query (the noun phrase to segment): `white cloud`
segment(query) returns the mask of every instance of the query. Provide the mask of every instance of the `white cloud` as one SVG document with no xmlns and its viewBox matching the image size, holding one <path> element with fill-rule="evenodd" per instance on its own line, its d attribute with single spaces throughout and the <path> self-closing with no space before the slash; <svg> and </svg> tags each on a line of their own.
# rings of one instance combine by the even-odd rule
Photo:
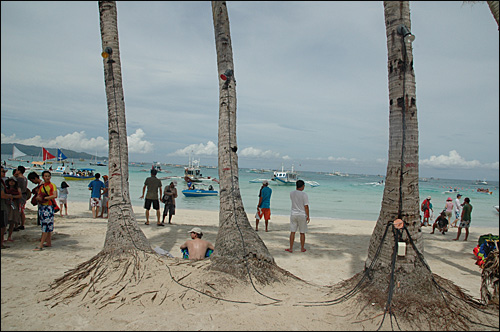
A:
<svg viewBox="0 0 500 332">
<path fill-rule="evenodd" d="M 459 154 L 456 150 L 450 151 L 448 156 L 444 155 L 436 156 L 432 156 L 428 159 L 420 160 L 420 166 L 426 166 L 438 168 L 448 168 L 452 167 L 459 168 L 467 168 L 482 167 L 481 163 L 477 160 L 467 161 L 462 157 Z"/>
<path fill-rule="evenodd" d="M 142 154 L 153 152 L 153 148 L 154 144 L 148 141 L 144 140 L 145 134 L 143 130 L 139 128 L 140 129 L 137 129 L 135 133 L 129 136 L 128 137 L 128 145 L 129 153 L 144 153 Z"/>
<path fill-rule="evenodd" d="M 248 157 L 267 158 L 279 158 L 280 154 L 276 152 L 269 150 L 264 151 L 260 149 L 251 147 L 250 147 L 243 149 L 239 154 L 239 156 L 244 157 Z"/>
<path fill-rule="evenodd" d="M 216 144 L 212 141 L 208 141 L 206 145 L 202 143 L 198 144 L 192 144 L 182 149 L 177 150 L 173 153 L 169 154 L 171 156 L 188 156 L 190 153 L 194 155 L 201 155 L 216 156 L 218 152 L 218 148 Z"/>
<path fill-rule="evenodd" d="M 354 158 L 338 157 L 329 156 L 327 159 L 327 160 L 332 161 L 349 162 L 356 162 L 357 160 L 358 159 Z"/>
<path fill-rule="evenodd" d="M 8 136 L 1 134 L 1 139 L 2 143 L 17 143 L 27 145 L 41 146 L 47 148 L 62 148 L 72 150 L 77 152 L 100 153 L 107 153 L 108 149 L 108 140 L 100 136 L 93 138 L 87 138 L 85 131 L 81 131 L 65 135 L 61 135 L 54 138 L 43 139 L 38 135 L 25 139 L 18 139 L 15 134 Z M 141 129 L 137 129 L 135 133 L 128 137 L 128 142 L 129 152 L 142 153 L 149 153 L 153 151 L 153 144 L 143 139 L 145 135 L 144 131 Z"/>
</svg>

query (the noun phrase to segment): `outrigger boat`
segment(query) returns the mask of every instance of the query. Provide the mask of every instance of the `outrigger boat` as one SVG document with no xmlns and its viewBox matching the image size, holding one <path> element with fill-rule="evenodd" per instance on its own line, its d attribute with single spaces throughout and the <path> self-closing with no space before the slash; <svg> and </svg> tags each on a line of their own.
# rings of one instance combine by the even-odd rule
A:
<svg viewBox="0 0 500 332">
<path fill-rule="evenodd" d="M 64 174 L 63 177 L 67 180 L 87 180 L 95 178 L 95 177 L 94 173 L 95 169 L 87 168 L 79 168 L 81 169 L 77 169 L 75 174 Z"/>
</svg>

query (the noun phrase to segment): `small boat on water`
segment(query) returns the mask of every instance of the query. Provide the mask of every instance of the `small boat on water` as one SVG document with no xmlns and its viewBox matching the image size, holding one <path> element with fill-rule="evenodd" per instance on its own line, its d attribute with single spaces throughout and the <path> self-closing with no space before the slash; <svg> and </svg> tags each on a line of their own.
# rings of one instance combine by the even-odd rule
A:
<svg viewBox="0 0 500 332">
<path fill-rule="evenodd" d="M 181 192 L 187 197 L 193 197 L 212 196 L 216 196 L 218 195 L 218 191 L 214 190 L 198 189 L 186 189 Z"/>
<path fill-rule="evenodd" d="M 95 169 L 87 168 L 81 168 L 76 170 L 76 172 L 73 171 L 68 174 L 62 174 L 66 181 L 67 180 L 87 180 L 96 178 L 94 173 Z"/>
<path fill-rule="evenodd" d="M 477 192 L 479 193 L 483 193 L 490 194 L 491 196 L 492 192 L 487 188 L 477 188 Z"/>
<path fill-rule="evenodd" d="M 298 178 L 298 174 L 294 170 L 292 165 L 291 171 L 285 171 L 282 163 L 282 170 L 280 171 L 274 171 L 272 180 L 275 181 L 280 184 L 293 185 L 297 182 Z"/>
</svg>

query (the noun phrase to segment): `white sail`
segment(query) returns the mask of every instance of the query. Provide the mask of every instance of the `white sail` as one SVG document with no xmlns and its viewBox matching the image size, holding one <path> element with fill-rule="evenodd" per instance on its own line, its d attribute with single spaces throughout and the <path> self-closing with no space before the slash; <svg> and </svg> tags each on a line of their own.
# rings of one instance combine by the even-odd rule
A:
<svg viewBox="0 0 500 332">
<path fill-rule="evenodd" d="M 26 154 L 21 151 L 14 145 L 13 148 L 13 159 L 16 159 L 23 156 L 26 156 Z"/>
</svg>

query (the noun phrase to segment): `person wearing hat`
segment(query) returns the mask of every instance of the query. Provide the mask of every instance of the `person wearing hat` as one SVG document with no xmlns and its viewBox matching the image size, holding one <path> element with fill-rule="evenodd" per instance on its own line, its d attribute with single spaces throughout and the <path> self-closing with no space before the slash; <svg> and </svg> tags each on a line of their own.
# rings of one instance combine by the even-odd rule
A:
<svg viewBox="0 0 500 332">
<path fill-rule="evenodd" d="M 177 198 L 177 190 L 175 187 L 176 182 L 172 182 L 167 186 L 165 187 L 162 199 L 161 200 L 165 205 L 164 207 L 162 223 L 163 225 L 166 216 L 169 215 L 168 222 L 170 224 L 171 224 L 172 216 L 175 215 L 175 198 Z"/>
<path fill-rule="evenodd" d="M 192 260 L 199 259 L 203 259 L 206 257 L 208 249 L 214 251 L 214 247 L 212 243 L 208 241 L 202 239 L 203 234 L 201 229 L 199 227 L 195 227 L 188 231 L 192 239 L 187 241 L 179 247 L 182 250 L 187 249 L 189 259 Z"/>
<path fill-rule="evenodd" d="M 460 199 L 462 196 L 461 194 L 457 194 L 457 198 L 455 199 L 454 204 L 455 219 L 450 225 L 450 227 L 457 227 L 457 223 L 460 218 L 461 214 L 461 210 L 462 206 L 461 207 Z"/>
<path fill-rule="evenodd" d="M 265 222 L 265 231 L 268 232 L 268 225 L 270 218 L 271 214 L 270 205 L 270 201 L 272 193 L 272 189 L 267 185 L 269 185 L 268 180 L 263 180 L 261 188 L 259 194 L 259 202 L 257 206 L 256 221 L 256 231 L 258 231 L 258 227 L 260 219 L 264 218 Z"/>
<path fill-rule="evenodd" d="M 423 222 L 421 223 L 421 227 L 426 226 L 430 226 L 429 219 L 431 210 L 432 212 L 433 210 L 431 200 L 431 196 L 429 196 L 422 202 L 421 207 L 421 211 L 424 212 Z"/>
</svg>

